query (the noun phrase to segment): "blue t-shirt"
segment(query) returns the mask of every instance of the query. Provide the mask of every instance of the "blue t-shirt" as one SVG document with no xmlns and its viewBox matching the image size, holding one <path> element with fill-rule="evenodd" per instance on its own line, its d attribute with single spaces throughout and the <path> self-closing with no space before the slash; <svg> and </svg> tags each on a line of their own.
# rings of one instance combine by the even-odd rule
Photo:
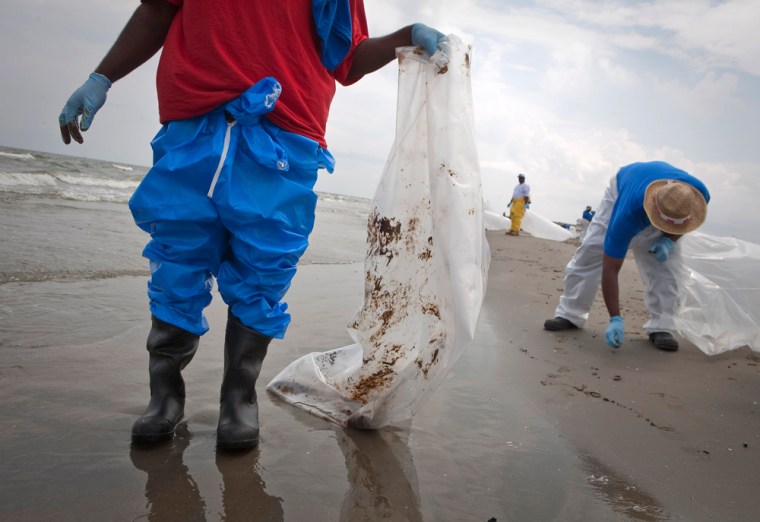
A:
<svg viewBox="0 0 760 522">
<path fill-rule="evenodd" d="M 710 198 L 706 186 L 699 180 L 686 172 L 660 160 L 655 162 L 635 163 L 621 168 L 617 175 L 618 196 L 612 211 L 609 224 L 604 243 L 604 253 L 611 257 L 619 259 L 624 258 L 634 236 L 652 224 L 643 207 L 646 188 L 654 181 L 664 179 L 671 179 L 687 183 L 701 192 L 708 203 Z"/>
<path fill-rule="evenodd" d="M 592 221 L 594 214 L 595 216 L 595 211 L 591 210 L 584 210 L 583 215 L 582 213 L 582 218 L 588 221 Z"/>
</svg>

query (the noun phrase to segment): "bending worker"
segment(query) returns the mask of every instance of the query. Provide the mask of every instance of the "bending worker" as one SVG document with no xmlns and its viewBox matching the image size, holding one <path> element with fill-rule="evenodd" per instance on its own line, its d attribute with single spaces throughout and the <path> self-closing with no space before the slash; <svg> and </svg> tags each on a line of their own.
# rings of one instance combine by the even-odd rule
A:
<svg viewBox="0 0 760 522">
<path fill-rule="evenodd" d="M 142 254 L 150 261 L 151 276 L 147 286 L 153 325 L 147 337 L 151 399 L 145 412 L 132 426 L 133 441 L 150 442 L 171 438 L 184 413 L 185 387 L 181 372 L 195 355 L 200 337 L 210 329 L 202 312 L 211 301 L 214 278 L 228 310 L 216 445 L 223 449 L 252 448 L 259 440 L 258 406 L 255 387 L 271 338 L 283 338 L 290 320 L 284 298 L 313 229 L 317 196 L 313 190 L 320 168 L 332 172 L 335 163 L 325 141 L 326 124 L 337 81 L 347 86 L 394 60 L 396 47 L 417 45 L 428 55 L 435 53 L 444 35 L 422 24 L 410 25 L 384 37 L 369 38 L 363 0 L 258 1 L 142 0 L 116 41 L 87 81 L 70 96 L 58 120 L 64 142 L 83 141 L 80 132 L 88 129 L 96 112 L 103 106 L 110 84 L 124 77 L 162 49 L 156 77 L 161 127 L 153 141 L 154 163 L 129 202 L 135 223 L 152 237 Z"/>
<path fill-rule="evenodd" d="M 510 212 L 509 217 L 511 224 L 510 230 L 506 233 L 509 235 L 519 236 L 521 226 L 521 222 L 527 208 L 529 207 L 530 201 L 530 186 L 525 183 L 525 175 L 521 173 L 518 176 L 518 182 L 513 191 L 513 195 L 508 207 L 510 207 Z"/>
<path fill-rule="evenodd" d="M 555 331 L 583 327 L 601 282 L 603 297 L 611 320 L 605 333 L 606 343 L 618 348 L 624 340 L 624 322 L 620 309 L 618 276 L 629 247 L 633 250 L 635 260 L 645 288 L 644 303 L 649 313 L 649 319 L 644 326 L 651 342 L 661 350 L 676 351 L 679 344 L 672 334 L 675 330 L 674 315 L 678 291 L 676 275 L 681 264 L 680 251 L 677 242 L 681 236 L 698 228 L 705 221 L 709 192 L 702 182 L 684 171 L 663 162 L 635 163 L 622 168 L 611 181 L 589 227 L 587 235 L 566 268 L 564 278 L 564 292 L 555 311 L 555 317 L 544 322 L 544 329 Z"/>
</svg>

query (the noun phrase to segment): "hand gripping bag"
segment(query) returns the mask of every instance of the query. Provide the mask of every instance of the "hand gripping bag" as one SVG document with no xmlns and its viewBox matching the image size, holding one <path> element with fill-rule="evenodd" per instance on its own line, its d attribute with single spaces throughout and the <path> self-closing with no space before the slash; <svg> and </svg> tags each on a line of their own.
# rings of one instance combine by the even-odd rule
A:
<svg viewBox="0 0 760 522">
<path fill-rule="evenodd" d="M 480 176 L 474 136 L 470 72 L 471 49 L 453 35 L 443 43 L 450 62 L 442 67 L 415 48 L 398 49 L 399 75 L 397 117 L 395 141 L 377 189 L 369 215 L 363 304 L 347 327 L 355 344 L 321 353 L 311 353 L 292 362 L 268 384 L 267 389 L 289 403 L 341 425 L 372 429 L 411 419 L 438 386 L 473 339 L 484 295 L 490 254 L 485 234 Z"/>
</svg>

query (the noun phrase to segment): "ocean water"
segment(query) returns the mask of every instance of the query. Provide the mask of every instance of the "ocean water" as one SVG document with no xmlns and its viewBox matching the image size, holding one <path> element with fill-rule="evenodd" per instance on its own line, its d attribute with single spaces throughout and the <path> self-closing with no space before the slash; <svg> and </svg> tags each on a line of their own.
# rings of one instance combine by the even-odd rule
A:
<svg viewBox="0 0 760 522">
<path fill-rule="evenodd" d="M 149 168 L 78 157 L 0 147 L 0 284 L 11 282 L 34 282 L 54 280 L 87 280 L 132 275 L 148 275 L 148 265 L 141 252 L 149 237 L 133 224 L 127 203 Z M 310 248 L 301 263 L 343 263 L 363 260 L 366 220 L 371 202 L 365 199 L 333 194 L 320 194 L 317 220 Z"/>
<path fill-rule="evenodd" d="M 148 169 L 144 167 L 134 166 L 96 160 L 0 147 L 0 197 L 5 200 L 36 197 L 85 202 L 105 202 L 126 203 Z"/>
<path fill-rule="evenodd" d="M 149 262 L 141 254 L 150 237 L 135 225 L 128 207 L 129 198 L 147 172 L 147 167 L 0 147 L 0 348 L 21 347 L 53 347 L 61 345 L 77 345 L 120 335 L 132 324 L 141 324 L 149 314 L 146 287 L 149 277 Z M 310 239 L 310 246 L 300 263 L 329 265 L 353 263 L 360 267 L 364 257 L 370 200 L 320 192 L 315 227 Z M 218 291 L 213 288 L 214 301 L 222 303 Z"/>
</svg>

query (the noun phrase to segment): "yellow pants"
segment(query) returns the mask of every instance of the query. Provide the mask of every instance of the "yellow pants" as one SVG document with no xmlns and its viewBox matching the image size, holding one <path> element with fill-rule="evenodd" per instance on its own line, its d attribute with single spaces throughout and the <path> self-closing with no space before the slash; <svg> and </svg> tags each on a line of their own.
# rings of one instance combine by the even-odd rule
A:
<svg viewBox="0 0 760 522">
<path fill-rule="evenodd" d="M 522 219 L 525 213 L 525 198 L 520 198 L 512 200 L 512 204 L 510 208 L 510 212 L 509 216 L 511 223 L 511 227 L 510 231 L 513 233 L 519 234 Z"/>
</svg>

